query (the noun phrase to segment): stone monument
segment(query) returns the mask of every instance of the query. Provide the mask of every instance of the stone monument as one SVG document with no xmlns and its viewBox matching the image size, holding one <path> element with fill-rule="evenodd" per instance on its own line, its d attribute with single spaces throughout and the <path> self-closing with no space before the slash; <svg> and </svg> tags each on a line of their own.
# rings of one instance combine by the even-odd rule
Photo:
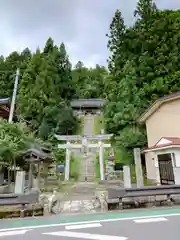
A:
<svg viewBox="0 0 180 240">
<path fill-rule="evenodd" d="M 25 185 L 25 171 L 17 171 L 16 175 L 15 184 L 15 194 L 22 194 L 24 193 Z"/>
<path fill-rule="evenodd" d="M 144 186 L 143 171 L 142 171 L 141 156 L 140 150 L 139 148 L 135 148 L 134 151 L 134 159 L 135 163 L 136 177 L 137 187 L 141 187 Z"/>
<path fill-rule="evenodd" d="M 127 164 L 126 166 L 123 166 L 123 174 L 124 184 L 124 188 L 131 188 L 131 177 L 130 168 Z"/>
</svg>

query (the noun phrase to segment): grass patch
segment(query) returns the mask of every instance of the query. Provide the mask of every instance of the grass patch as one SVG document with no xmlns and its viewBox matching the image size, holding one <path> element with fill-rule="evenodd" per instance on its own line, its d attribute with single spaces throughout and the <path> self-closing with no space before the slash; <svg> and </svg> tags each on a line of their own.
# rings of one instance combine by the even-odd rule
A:
<svg viewBox="0 0 180 240">
<path fill-rule="evenodd" d="M 79 177 L 80 163 L 80 159 L 76 157 L 75 159 L 75 157 L 71 157 L 70 164 L 70 178 L 71 178 L 77 181 Z"/>
<path fill-rule="evenodd" d="M 100 179 L 100 166 L 98 157 L 96 155 L 95 165 L 95 169 L 96 179 Z"/>
<path fill-rule="evenodd" d="M 153 183 L 149 180 L 145 178 L 144 179 L 144 185 L 147 186 L 157 186 L 157 184 Z"/>
<path fill-rule="evenodd" d="M 96 135 L 100 134 L 102 129 L 104 129 L 104 119 L 103 115 L 97 115 L 96 117 L 95 115 L 94 124 L 94 135 Z"/>
<path fill-rule="evenodd" d="M 96 115 L 98 116 L 94 116 L 94 120 L 93 135 L 97 135 L 100 134 L 102 128 L 103 130 L 104 128 L 104 119 L 103 115 Z M 88 116 L 84 115 L 86 116 L 79 116 L 78 118 L 79 122 L 79 126 L 77 132 L 78 135 L 83 135 L 84 126 L 84 122 L 87 117 L 88 119 Z"/>
<path fill-rule="evenodd" d="M 131 171 L 131 182 L 132 184 L 136 184 L 136 178 L 135 165 L 131 165 L 130 167 Z M 144 186 L 155 186 L 158 184 L 153 183 L 144 176 Z"/>
<path fill-rule="evenodd" d="M 118 163 L 122 163 L 124 165 L 129 165 L 132 161 L 132 154 L 123 148 L 121 147 L 114 146 L 113 149 L 114 147 L 115 157 L 115 162 Z"/>
<path fill-rule="evenodd" d="M 79 126 L 77 131 L 77 135 L 83 135 L 84 121 L 84 117 L 83 116 L 79 116 L 78 118 L 79 122 Z"/>
</svg>

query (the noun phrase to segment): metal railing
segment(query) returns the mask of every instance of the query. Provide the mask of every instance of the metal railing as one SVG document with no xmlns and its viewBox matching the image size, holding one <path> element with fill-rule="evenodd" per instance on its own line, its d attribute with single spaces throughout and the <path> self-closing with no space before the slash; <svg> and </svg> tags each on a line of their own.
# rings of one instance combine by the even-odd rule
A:
<svg viewBox="0 0 180 240">
<path fill-rule="evenodd" d="M 112 187 L 108 189 L 108 193 L 107 202 L 110 203 L 122 203 L 123 199 L 132 198 L 132 199 L 144 197 L 148 197 L 165 196 L 167 197 L 167 201 L 172 201 L 172 195 L 180 195 L 180 185 L 165 185 L 161 186 L 146 186 L 139 188 L 124 188 L 116 186 L 117 187 Z"/>
<path fill-rule="evenodd" d="M 39 201 L 39 192 L 29 192 L 31 193 L 19 194 L 0 194 L 0 206 L 8 206 L 17 205 L 21 205 L 20 214 L 21 217 L 24 217 L 25 206 L 28 204 L 38 203 Z"/>
</svg>

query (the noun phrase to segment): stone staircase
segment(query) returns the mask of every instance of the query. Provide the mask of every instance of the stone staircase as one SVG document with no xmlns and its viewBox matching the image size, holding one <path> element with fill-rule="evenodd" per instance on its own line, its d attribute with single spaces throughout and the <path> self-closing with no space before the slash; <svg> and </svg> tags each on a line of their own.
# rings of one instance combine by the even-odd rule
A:
<svg viewBox="0 0 180 240">
<path fill-rule="evenodd" d="M 73 153 L 79 160 L 79 181 L 74 183 L 71 190 L 62 198 L 55 201 L 52 208 L 52 212 L 56 214 L 73 214 L 82 213 L 82 214 L 91 212 L 94 213 L 101 211 L 99 199 L 97 199 L 97 192 L 101 191 L 102 187 L 104 188 L 104 186 L 99 186 L 95 181 L 96 173 L 95 169 L 96 153 L 95 149 L 91 150 L 90 152 L 84 153 L 79 150 L 75 151 L 74 149 Z M 82 121 L 83 135 L 90 136 L 94 135 L 94 128 L 95 116 L 91 115 L 86 115 Z"/>
<path fill-rule="evenodd" d="M 87 114 L 84 118 L 84 125 L 83 134 L 86 135 L 93 135 L 94 129 L 94 116 L 90 114 L 88 116 Z"/>
<path fill-rule="evenodd" d="M 92 212 L 90 213 L 95 213 L 100 211 L 100 205 L 99 201 L 96 197 L 96 192 L 98 191 L 98 187 L 96 183 L 91 182 L 78 182 L 73 186 L 71 190 L 63 199 L 64 200 L 58 200 L 54 203 L 52 208 L 52 212 L 56 214 L 70 214 L 83 213 L 81 214 Z"/>
<path fill-rule="evenodd" d="M 83 182 L 81 181 L 93 182 L 95 179 L 95 159 L 96 155 L 92 153 L 88 153 L 88 154 L 83 156 L 81 162 L 81 168 L 80 170 L 79 181 Z"/>
<path fill-rule="evenodd" d="M 82 181 L 93 182 L 95 179 L 95 162 L 96 154 L 94 153 L 88 152 L 87 154 L 83 154 L 81 158 L 80 170 L 79 181 L 84 182 Z M 89 114 L 84 117 L 83 126 L 84 126 L 83 130 L 83 134 L 86 136 L 89 135 L 93 135 L 94 129 L 94 115 Z"/>
</svg>

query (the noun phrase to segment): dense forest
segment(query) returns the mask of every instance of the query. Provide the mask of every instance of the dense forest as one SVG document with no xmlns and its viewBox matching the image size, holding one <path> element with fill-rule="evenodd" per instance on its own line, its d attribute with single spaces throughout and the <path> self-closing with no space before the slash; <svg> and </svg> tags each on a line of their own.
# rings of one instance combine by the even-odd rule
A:
<svg viewBox="0 0 180 240">
<path fill-rule="evenodd" d="M 139 0 L 136 8 L 134 12 L 134 16 L 136 20 L 133 26 L 127 27 L 125 24 L 120 10 L 116 11 L 110 24 L 109 34 L 107 33 L 107 44 L 110 54 L 108 61 L 108 68 L 97 65 L 93 68 L 87 69 L 80 60 L 74 67 L 71 63 L 64 43 L 59 46 L 55 45 L 52 38 L 48 39 L 43 50 L 38 49 L 33 54 L 28 48 L 20 53 L 16 52 L 11 53 L 7 58 L 0 57 L 0 97 L 8 97 L 12 95 L 14 80 L 14 74 L 17 67 L 21 69 L 21 76 L 17 102 L 17 116 L 20 121 L 26 122 L 30 129 L 38 136 L 43 139 L 47 139 L 51 137 L 53 133 L 67 134 L 71 134 L 75 133 L 78 127 L 78 122 L 70 107 L 70 100 L 76 98 L 105 98 L 107 102 L 104 113 L 106 131 L 115 134 L 117 146 L 121 146 L 122 150 L 128 150 L 135 146 L 144 146 L 146 143 L 146 136 L 144 126 L 138 124 L 137 119 L 148 106 L 152 102 L 158 98 L 170 93 L 180 90 L 180 10 L 159 10 L 152 0 Z"/>
<path fill-rule="evenodd" d="M 103 92 L 104 77 L 109 74 L 106 68 L 98 65 L 95 68 L 87 69 L 80 60 L 72 69 L 72 65 L 69 60 L 64 43 L 59 46 L 55 45 L 52 39 L 50 37 L 47 41 L 43 51 L 38 50 L 32 54 L 28 48 L 19 54 L 18 52 L 13 52 L 6 58 L 1 57 L 0 62 L 1 82 L 0 94 L 0 98 L 12 96 L 12 94 L 14 83 L 14 75 L 17 67 L 19 67 L 21 74 L 17 100 L 17 114 L 18 120 L 26 123 L 33 132 L 38 136 L 45 140 L 49 138 L 54 133 L 65 134 L 71 134 L 75 133 L 78 127 L 78 121 L 75 116 L 74 116 L 69 104 L 72 99 L 85 98 L 95 98 L 100 97 Z"/>
</svg>

